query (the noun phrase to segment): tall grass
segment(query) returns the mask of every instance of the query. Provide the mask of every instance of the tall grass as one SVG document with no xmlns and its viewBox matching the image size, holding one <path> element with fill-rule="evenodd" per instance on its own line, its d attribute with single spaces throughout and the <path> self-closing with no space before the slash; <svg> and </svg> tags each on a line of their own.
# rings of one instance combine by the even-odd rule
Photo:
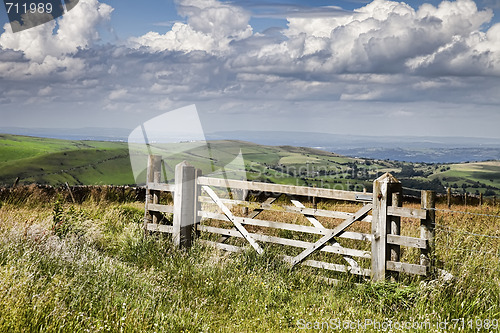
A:
<svg viewBox="0 0 500 333">
<path fill-rule="evenodd" d="M 143 203 L 121 203 L 88 201 L 81 204 L 70 204 L 53 198 L 50 205 L 32 206 L 3 201 L 0 211 L 0 332 L 46 331 L 179 332 L 214 332 L 296 331 L 303 327 L 321 325 L 326 332 L 334 320 L 416 322 L 428 320 L 433 325 L 446 319 L 500 319 L 500 264 L 498 239 L 455 233 L 442 227 L 436 234 L 436 257 L 442 267 L 455 275 L 453 281 L 407 279 L 400 283 L 355 284 L 347 277 L 336 285 L 326 283 L 318 270 L 302 267 L 292 270 L 278 258 L 279 251 L 269 247 L 262 256 L 250 250 L 241 254 L 230 254 L 205 247 L 197 243 L 189 251 L 174 249 L 168 237 L 154 235 L 145 239 L 142 234 Z M 473 233 L 498 234 L 498 223 L 484 218 L 439 213 L 437 224 Z M 414 331 L 442 331 L 437 326 Z M 367 326 L 365 331 L 376 331 L 373 327 Z M 353 331 L 340 327 L 339 331 Z"/>
</svg>

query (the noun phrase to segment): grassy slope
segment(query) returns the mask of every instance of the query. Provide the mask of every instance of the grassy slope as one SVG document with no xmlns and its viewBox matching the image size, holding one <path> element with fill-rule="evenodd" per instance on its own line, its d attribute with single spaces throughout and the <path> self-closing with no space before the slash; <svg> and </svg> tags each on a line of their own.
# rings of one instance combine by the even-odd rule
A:
<svg viewBox="0 0 500 333">
<path fill-rule="evenodd" d="M 449 165 L 450 169 L 443 172 L 437 172 L 431 177 L 440 179 L 444 183 L 450 186 L 457 186 L 456 191 L 464 186 L 470 192 L 478 191 L 484 193 L 487 186 L 495 187 L 498 188 L 500 184 L 500 161 L 487 161 L 485 162 L 464 163 L 458 164 L 453 164 Z M 479 183 L 484 186 L 477 186 L 477 183 Z"/>
<path fill-rule="evenodd" d="M 436 259 L 457 278 L 448 284 L 440 280 L 423 283 L 410 279 L 400 283 L 364 284 L 356 288 L 346 277 L 340 286 L 327 285 L 320 278 L 324 271 L 301 267 L 291 270 L 274 256 L 279 250 L 258 257 L 253 250 L 239 256 L 197 246 L 188 251 L 179 251 L 170 246 L 168 239 L 142 236 L 140 223 L 143 216 L 142 203 L 85 202 L 81 205 L 63 204 L 59 215 L 54 213 L 55 204 L 13 205 L 6 202 L 0 206 L 0 317 L 0 332 L 40 331 L 187 332 L 296 332 L 304 322 L 329 322 L 336 319 L 354 321 L 361 320 L 411 322 L 429 321 L 432 325 L 430 329 L 412 330 L 412 332 L 443 332 L 435 326 L 437 322 L 460 318 L 471 320 L 500 319 L 500 264 L 498 254 L 500 247 L 499 239 L 476 237 L 460 233 L 449 233 L 438 228 L 436 236 Z M 489 218 L 438 213 L 437 224 L 474 233 L 497 235 L 496 221 Z M 56 215 L 65 227 L 55 232 L 51 229 Z M 498 214 L 498 208 L 487 207 L 489 213 Z M 366 332 L 378 331 L 367 326 Z"/>
<path fill-rule="evenodd" d="M 66 182 L 73 184 L 125 184 L 134 182 L 130 172 L 128 149 L 126 143 L 114 142 L 84 141 L 74 141 L 7 135 L 0 135 L 0 183 L 12 183 L 18 177 L 25 183 L 35 182 L 39 183 L 58 184 Z"/>
<path fill-rule="evenodd" d="M 385 172 L 393 172 L 409 187 L 441 190 L 446 186 L 457 186 L 456 192 L 462 191 L 462 185 L 469 192 L 485 192 L 488 188 L 500 196 L 500 162 L 485 162 L 443 165 L 411 164 L 415 171 L 423 173 L 422 177 L 397 175 L 407 163 L 348 158 L 331 153 L 311 148 L 284 146 L 277 147 L 260 145 L 238 141 L 214 141 L 210 143 L 211 151 L 198 143 L 156 144 L 152 153 L 159 153 L 175 150 L 183 150 L 183 152 L 170 156 L 166 165 L 167 178 L 172 179 L 175 164 L 185 160 L 209 174 L 220 169 L 237 157 L 241 150 L 243 155 L 248 179 L 276 183 L 313 186 L 346 190 L 371 188 L 371 181 Z M 71 184 L 108 184 L 119 185 L 135 183 L 131 169 L 127 142 L 71 141 L 10 135 L 0 135 L 0 184 L 12 184 L 18 176 L 22 183 L 37 183 L 60 184 L 67 182 Z M 144 154 L 143 147 L 136 150 Z M 435 179 L 438 183 L 430 184 Z"/>
</svg>

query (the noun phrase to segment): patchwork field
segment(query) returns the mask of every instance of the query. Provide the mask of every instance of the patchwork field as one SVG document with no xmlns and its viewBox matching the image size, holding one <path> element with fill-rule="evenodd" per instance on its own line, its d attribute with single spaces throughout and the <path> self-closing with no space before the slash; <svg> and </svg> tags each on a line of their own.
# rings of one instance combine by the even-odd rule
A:
<svg viewBox="0 0 500 333">
<path fill-rule="evenodd" d="M 165 156 L 162 175 L 163 180 L 172 180 L 175 165 L 184 160 L 202 170 L 204 174 L 220 174 L 225 171 L 227 176 L 242 177 L 251 180 L 285 184 L 304 185 L 345 190 L 371 190 L 373 180 L 385 172 L 391 172 L 408 187 L 419 189 L 430 189 L 444 194 L 446 187 L 451 187 L 455 194 L 467 193 L 477 194 L 482 193 L 488 196 L 500 195 L 500 161 L 453 164 L 437 164 L 411 163 L 383 160 L 374 160 L 362 158 L 350 158 L 312 148 L 285 146 L 266 146 L 240 141 L 185 142 L 170 144 L 153 143 L 148 147 L 136 144 L 130 146 L 125 142 L 72 141 L 0 134 L 0 184 L 11 185 L 19 178 L 19 183 L 26 184 L 33 183 L 59 185 L 66 183 L 70 185 L 81 184 L 131 185 L 145 182 L 146 157 L 149 152 Z M 136 169 L 131 168 L 131 153 Z"/>
</svg>

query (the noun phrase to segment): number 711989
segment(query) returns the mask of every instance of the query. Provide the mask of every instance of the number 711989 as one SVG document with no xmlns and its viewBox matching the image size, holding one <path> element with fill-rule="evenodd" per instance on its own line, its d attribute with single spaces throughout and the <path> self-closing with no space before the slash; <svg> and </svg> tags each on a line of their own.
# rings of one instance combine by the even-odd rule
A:
<svg viewBox="0 0 500 333">
<path fill-rule="evenodd" d="M 41 3 L 32 2 L 28 4 L 26 3 L 22 4 L 5 2 L 7 14 L 14 13 L 18 14 L 29 13 L 35 14 L 36 13 L 42 14 L 44 13 L 51 14 L 53 10 L 52 3 L 48 2 L 47 3 L 39 2 Z"/>
</svg>

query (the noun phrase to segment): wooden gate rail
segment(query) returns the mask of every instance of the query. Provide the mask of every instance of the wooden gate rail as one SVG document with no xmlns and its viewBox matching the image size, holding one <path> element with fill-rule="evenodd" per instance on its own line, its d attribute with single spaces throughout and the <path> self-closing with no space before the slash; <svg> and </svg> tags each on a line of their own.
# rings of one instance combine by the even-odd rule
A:
<svg viewBox="0 0 500 333">
<path fill-rule="evenodd" d="M 259 245 L 238 220 L 224 204 L 220 200 L 215 193 L 211 188 L 207 186 L 203 186 L 203 189 L 212 199 L 223 212 L 226 217 L 232 222 L 241 234 L 251 245 L 259 254 L 263 253 L 263 249 Z"/>
<path fill-rule="evenodd" d="M 238 200 L 228 199 L 221 198 L 220 200 L 225 204 L 234 205 L 245 207 L 257 207 L 255 208 L 271 211 L 294 213 L 297 213 L 305 215 L 325 217 L 340 219 L 346 219 L 355 215 L 353 213 L 341 212 L 337 211 L 325 210 L 302 207 L 292 206 L 281 206 L 278 208 L 270 204 L 250 202 Z M 212 203 L 212 200 L 208 197 L 204 196 L 200 196 L 199 201 L 203 203 Z M 372 216 L 368 215 L 359 221 L 368 222 L 372 222 Z M 422 215 L 416 216 L 408 216 L 417 218 Z M 399 214 L 396 211 L 395 214 Z"/>
<path fill-rule="evenodd" d="M 332 241 L 335 237 L 341 233 L 355 222 L 358 221 L 368 214 L 372 209 L 372 205 L 368 204 L 362 208 L 353 216 L 346 219 L 339 225 L 329 232 L 319 240 L 313 244 L 304 251 L 292 259 L 291 265 L 294 266 L 299 263 L 312 254 L 312 253 L 322 249 L 328 242 Z"/>
<path fill-rule="evenodd" d="M 280 194 L 285 193 L 291 195 L 310 197 L 318 197 L 328 199 L 361 202 L 372 202 L 372 197 L 366 193 L 362 192 L 347 191 L 328 189 L 289 185 L 285 185 L 247 181 L 213 178 L 205 177 L 201 177 L 197 180 L 200 185 L 221 187 L 228 187 L 234 189 L 242 189 L 272 193 L 276 193 Z"/>
<path fill-rule="evenodd" d="M 235 252 L 243 251 L 242 247 L 223 243 L 231 237 L 246 240 L 259 254 L 264 251 L 260 243 L 269 243 L 302 249 L 302 252 L 294 257 L 283 254 L 282 258 L 293 266 L 297 264 L 369 277 L 374 281 L 384 280 L 388 277 L 397 277 L 400 272 L 427 276 L 431 269 L 434 240 L 434 212 L 428 209 L 435 207 L 435 193 L 430 191 L 422 191 L 422 207 L 417 209 L 402 207 L 402 187 L 400 182 L 390 174 L 386 174 L 374 181 L 374 194 L 296 186 L 202 177 L 200 171 L 184 162 L 177 165 L 175 171 L 175 185 L 164 184 L 160 182 L 161 157 L 152 155 L 148 160 L 147 180 L 144 225 L 145 232 L 163 232 L 172 234 L 174 244 L 185 247 L 191 246 L 194 237 L 202 232 L 221 236 L 217 242 L 199 239 L 200 242 L 228 251 Z M 356 213 L 352 213 L 304 207 L 299 201 L 291 200 L 292 205 L 279 206 L 272 204 L 276 197 L 283 194 L 294 196 L 305 196 L 362 203 Z M 263 203 L 258 203 L 232 199 L 220 198 L 211 187 L 251 190 L 277 194 Z M 256 218 L 262 211 L 275 211 L 301 215 L 312 225 L 307 225 L 272 221 Z M 312 242 L 269 235 L 264 234 L 265 229 L 246 229 L 246 226 L 275 229 L 322 236 L 319 240 Z M 420 237 L 410 237 L 401 235 L 401 218 L 420 219 Z M 401 262 L 401 246 L 420 249 L 420 263 L 409 263 Z M 328 253 L 342 256 L 347 265 L 307 259 L 315 252 Z M 335 240 L 341 238 L 371 243 L 371 250 L 345 248 Z M 371 233 L 344 230 L 355 223 L 371 223 Z M 174 205 L 163 205 L 159 203 L 159 193 L 167 191 L 173 193 Z M 323 217 L 344 220 L 334 228 L 326 228 L 316 217 Z M 207 220 L 217 220 L 232 224 L 232 228 L 204 224 L 200 223 Z M 230 210 L 232 206 L 245 207 L 245 217 L 237 216 Z M 173 214 L 173 223 L 169 225 L 161 224 L 164 213 Z M 362 268 L 354 258 L 369 260 L 371 268 Z M 201 203 L 215 205 L 219 212 L 208 211 Z M 254 209 L 249 214 L 248 208 Z"/>
</svg>

